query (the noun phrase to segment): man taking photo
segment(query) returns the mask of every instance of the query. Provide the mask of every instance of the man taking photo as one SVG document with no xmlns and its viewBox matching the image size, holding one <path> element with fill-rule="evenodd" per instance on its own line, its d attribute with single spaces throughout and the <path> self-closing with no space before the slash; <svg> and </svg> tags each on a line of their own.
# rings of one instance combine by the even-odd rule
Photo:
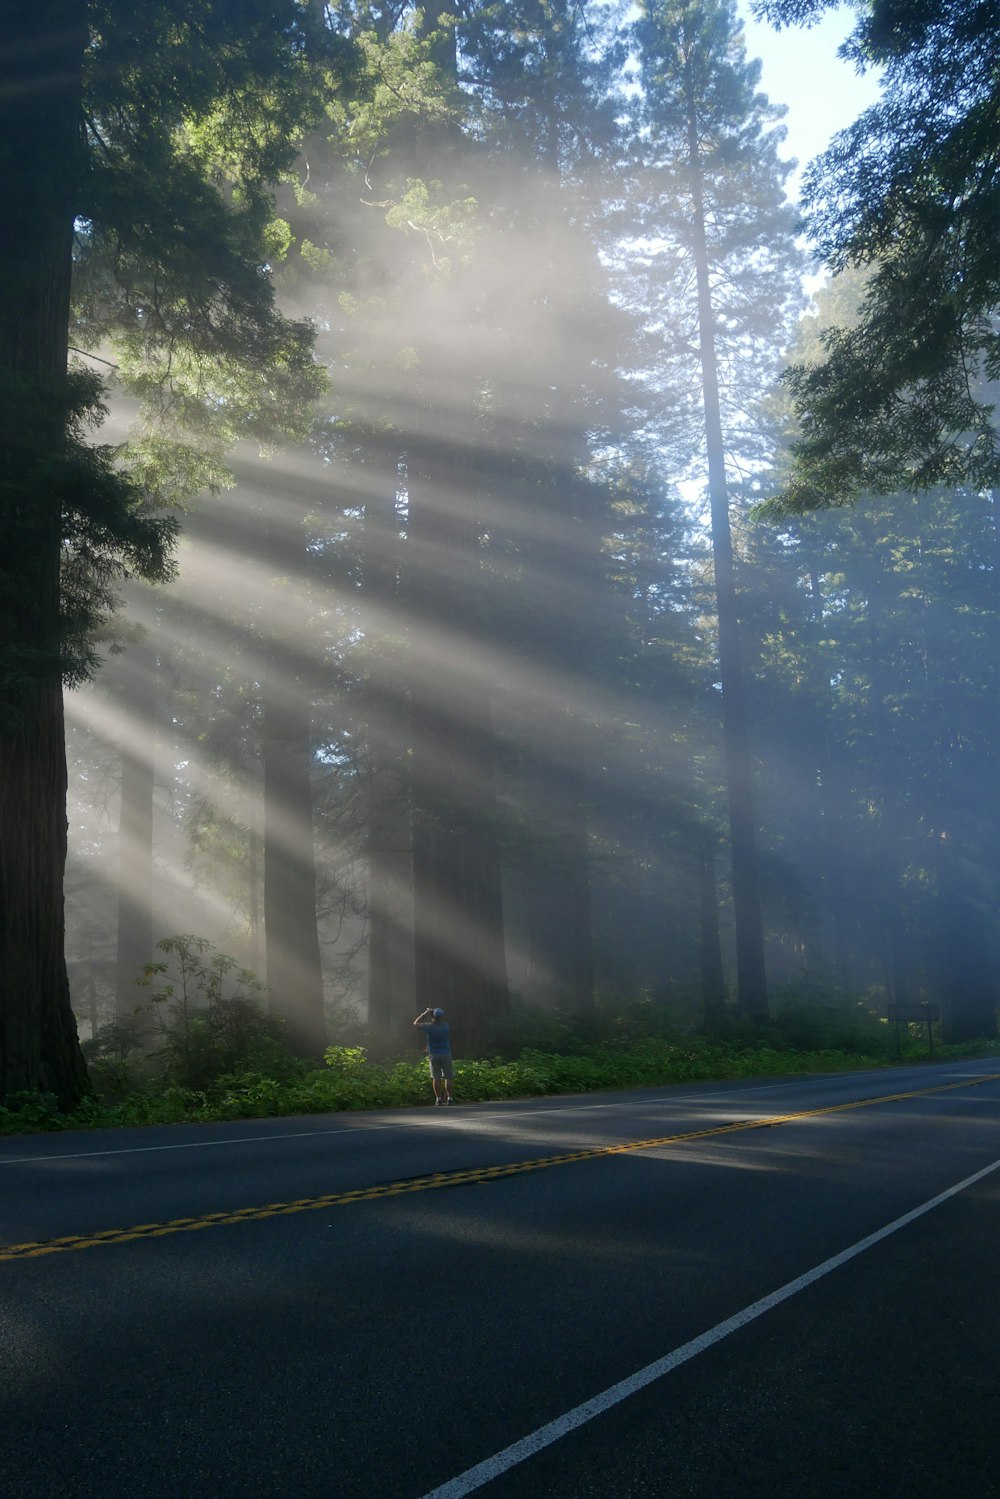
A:
<svg viewBox="0 0 1000 1499">
<path fill-rule="evenodd" d="M 414 1027 L 420 1029 L 425 1033 L 431 1081 L 435 1095 L 435 1106 L 453 1106 L 452 1081 L 454 1072 L 450 1041 L 450 1026 L 445 1020 L 443 1008 L 425 1009 L 413 1022 Z"/>
</svg>

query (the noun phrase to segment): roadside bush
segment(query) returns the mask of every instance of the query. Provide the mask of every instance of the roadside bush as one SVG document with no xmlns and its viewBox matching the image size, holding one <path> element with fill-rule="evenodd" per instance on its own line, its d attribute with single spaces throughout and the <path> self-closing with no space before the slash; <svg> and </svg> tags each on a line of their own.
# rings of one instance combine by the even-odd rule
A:
<svg viewBox="0 0 1000 1499">
<path fill-rule="evenodd" d="M 40 1131 L 61 1127 L 62 1117 L 55 1095 L 47 1092 L 17 1092 L 10 1095 L 7 1106 L 0 1106 L 0 1132 Z"/>
<path fill-rule="evenodd" d="M 200 937 L 176 934 L 157 943 L 167 958 L 146 967 L 141 982 L 149 988 L 161 1044 L 149 1054 L 162 1082 L 196 1090 L 208 1088 L 218 1077 L 244 1069 L 266 1071 L 277 1080 L 291 1081 L 302 1069 L 284 1045 L 282 1021 L 262 1011 L 261 999 L 266 990 L 253 973 Z"/>
<path fill-rule="evenodd" d="M 869 1055 L 888 1055 L 891 1043 L 887 1027 L 864 1001 L 840 996 L 806 997 L 791 989 L 777 993 L 775 1019 L 766 1027 L 773 1044 L 789 1047 L 794 1050 L 834 1049 L 848 1053 L 865 1053 Z"/>
</svg>

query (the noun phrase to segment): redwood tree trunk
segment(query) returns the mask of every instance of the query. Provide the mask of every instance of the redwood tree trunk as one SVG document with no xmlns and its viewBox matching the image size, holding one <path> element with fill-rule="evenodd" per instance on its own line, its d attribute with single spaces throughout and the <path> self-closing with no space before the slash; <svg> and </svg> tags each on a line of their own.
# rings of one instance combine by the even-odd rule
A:
<svg viewBox="0 0 1000 1499">
<path fill-rule="evenodd" d="M 294 677 L 269 682 L 265 690 L 262 742 L 264 810 L 264 919 L 267 981 L 272 1012 L 283 1017 L 287 1041 L 292 1050 L 304 1056 L 319 1056 L 326 1044 L 321 963 L 318 932 L 309 727 L 309 702 L 306 687 Z"/>
<path fill-rule="evenodd" d="M 319 1056 L 326 1044 L 322 972 L 317 919 L 317 889 L 313 821 L 311 698 L 308 676 L 313 669 L 295 639 L 307 633 L 308 610 L 301 591 L 306 559 L 304 535 L 290 501 L 268 518 L 269 559 L 281 578 L 289 580 L 281 613 L 281 634 L 267 651 L 262 696 L 261 752 L 263 765 L 264 830 L 264 915 L 266 972 L 271 1011 L 284 1019 L 289 1047 L 302 1056 Z"/>
<path fill-rule="evenodd" d="M 369 459 L 365 467 L 365 557 L 366 715 L 368 742 L 368 911 L 369 933 L 368 1024 L 370 1043 L 380 1051 L 403 1041 L 415 1015 L 412 898 L 412 834 L 409 797 L 410 708 L 396 643 L 400 556 L 399 524 L 396 513 L 399 458 L 398 444 L 390 434 L 371 440 Z"/>
<path fill-rule="evenodd" d="M 121 762 L 122 769 L 119 832 L 119 872 L 116 979 L 116 1021 L 142 1034 L 149 1007 L 137 983 L 142 967 L 153 960 L 153 831 L 154 753 L 156 705 L 156 656 L 144 641 L 132 647 L 124 657 L 122 702 L 125 724 Z"/>
<path fill-rule="evenodd" d="M 725 982 L 721 948 L 713 841 L 706 831 L 701 837 L 699 847 L 700 962 L 705 1029 L 710 1033 L 717 1030 L 725 1015 Z"/>
<path fill-rule="evenodd" d="M 704 209 L 702 204 L 695 106 L 691 102 L 689 120 L 690 161 L 694 207 L 692 223 L 706 436 L 714 572 L 717 606 L 724 749 L 728 794 L 736 954 L 737 1010 L 755 1019 L 767 1019 L 768 1009 L 755 818 L 753 804 L 749 726 L 741 654 L 715 341 L 715 325 L 710 283 Z"/>
<path fill-rule="evenodd" d="M 582 733 L 574 720 L 567 720 L 558 736 L 549 736 L 546 748 L 553 758 L 534 770 L 532 791 L 539 801 L 531 807 L 531 821 L 542 832 L 531 880 L 526 924 L 530 945 L 534 1002 L 579 1016 L 593 1012 L 594 968 L 590 876 L 590 858 L 586 779 L 578 746 L 571 743 L 569 729 Z"/>
<path fill-rule="evenodd" d="M 79 0 L 55 0 L 47 6 L 3 5 L 0 56 L 0 139 L 4 144 L 4 228 L 0 257 L 0 494 L 0 879 L 0 1103 L 21 1091 L 50 1090 L 65 1109 L 78 1102 L 90 1087 L 77 1039 L 64 956 L 63 877 L 66 853 L 66 767 L 59 639 L 61 513 L 52 491 L 23 482 L 34 466 L 60 451 L 66 439 L 59 396 L 66 377 L 72 239 L 81 157 L 80 132 L 85 11 Z"/>
<path fill-rule="evenodd" d="M 414 961 L 416 1010 L 439 1005 L 448 1011 L 457 1047 L 473 1055 L 488 1045 L 496 1024 L 508 1009 L 500 862 L 495 830 L 493 735 L 490 690 L 477 657 L 478 571 L 477 496 L 460 442 L 440 434 L 419 444 L 411 456 L 408 585 L 411 622 Z"/>
</svg>

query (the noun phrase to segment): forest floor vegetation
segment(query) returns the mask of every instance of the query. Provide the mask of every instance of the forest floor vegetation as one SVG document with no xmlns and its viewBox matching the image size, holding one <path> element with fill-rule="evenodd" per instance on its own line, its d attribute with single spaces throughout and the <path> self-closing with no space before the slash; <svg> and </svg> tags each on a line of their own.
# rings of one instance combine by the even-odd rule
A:
<svg viewBox="0 0 1000 1499">
<path fill-rule="evenodd" d="M 136 1052 L 118 1027 L 110 1027 L 86 1045 L 94 1093 L 71 1113 L 63 1114 L 50 1094 L 19 1094 L 0 1110 L 0 1134 L 316 1114 L 325 1112 L 418 1107 L 433 1102 L 425 1061 L 412 1055 L 376 1057 L 362 1043 L 329 1046 L 322 1059 L 304 1060 L 289 1054 L 276 1023 L 249 998 L 217 999 L 210 1010 L 193 1013 L 175 1007 L 156 1047 Z M 890 1027 L 857 1001 L 832 1005 L 788 998 L 767 1027 L 745 1028 L 735 1021 L 714 1037 L 681 1030 L 649 1003 L 626 1007 L 606 1000 L 584 1022 L 517 1007 L 491 1057 L 456 1060 L 454 1089 L 460 1104 L 658 1086 L 688 1082 L 845 1071 L 930 1060 L 926 1031 L 918 1025 L 902 1032 L 899 1049 Z M 995 1038 L 948 1046 L 934 1042 L 935 1060 L 991 1054 L 998 1049 Z"/>
</svg>

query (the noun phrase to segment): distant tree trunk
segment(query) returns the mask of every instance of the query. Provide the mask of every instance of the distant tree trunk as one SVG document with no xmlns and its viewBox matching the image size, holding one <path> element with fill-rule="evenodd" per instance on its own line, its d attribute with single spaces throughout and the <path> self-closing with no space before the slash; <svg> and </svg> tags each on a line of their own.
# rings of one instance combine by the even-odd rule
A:
<svg viewBox="0 0 1000 1499">
<path fill-rule="evenodd" d="M 839 812 L 833 789 L 833 763 L 825 721 L 829 706 L 829 688 L 822 657 L 823 621 L 823 601 L 819 570 L 815 561 L 810 557 L 809 574 L 813 632 L 813 684 L 820 720 L 816 737 L 816 804 L 818 871 L 822 905 L 820 919 L 827 935 L 835 982 L 845 994 L 851 990 L 844 915 L 844 876 L 839 837 Z"/>
<path fill-rule="evenodd" d="M 141 1034 L 146 1028 L 149 1006 L 137 984 L 141 969 L 153 960 L 153 821 L 155 724 L 157 703 L 156 654 L 146 641 L 132 646 L 123 658 L 121 704 L 124 722 L 121 764 L 116 981 L 116 1022 Z"/>
<path fill-rule="evenodd" d="M 654 951 L 654 966 L 650 978 L 650 991 L 653 1002 L 659 1006 L 669 1006 L 672 1000 L 674 991 L 675 937 L 673 912 L 663 914 Z"/>
<path fill-rule="evenodd" d="M 367 609 L 366 720 L 368 739 L 368 904 L 369 933 L 368 1024 L 371 1043 L 380 1050 L 401 1042 L 419 1006 L 415 1005 L 412 902 L 412 844 L 408 776 L 410 738 L 409 703 L 403 680 L 403 668 L 391 643 L 398 630 L 392 623 L 399 608 L 400 541 L 396 502 L 399 473 L 399 448 L 389 435 L 371 442 L 371 458 L 365 469 L 364 605 Z"/>
<path fill-rule="evenodd" d="M 255 974 L 259 974 L 261 966 L 260 938 L 260 839 L 256 829 L 251 827 L 248 837 L 248 915 L 251 951 L 251 967 Z"/>
<path fill-rule="evenodd" d="M 878 927 L 879 941 L 879 954 L 881 970 L 881 977 L 887 1005 L 893 1004 L 895 1000 L 891 945 L 891 927 L 892 915 L 883 908 L 879 915 Z"/>
<path fill-rule="evenodd" d="M 474 1055 L 488 1045 L 496 1024 L 508 1010 L 500 861 L 496 842 L 491 697 L 477 657 L 478 576 L 479 572 L 477 505 L 468 460 L 459 441 L 436 433 L 415 445 L 410 457 L 408 551 L 412 723 L 413 853 L 413 899 L 416 1008 L 439 1005 L 448 1011 L 458 1047 Z"/>
<path fill-rule="evenodd" d="M 700 353 L 703 389 L 722 696 L 724 750 L 728 793 L 736 953 L 737 1010 L 757 1020 L 768 1018 L 768 1009 L 756 831 L 753 804 L 749 726 L 740 645 L 740 630 L 734 570 L 715 342 L 715 325 L 700 175 L 696 109 L 689 100 L 689 156 L 694 204 L 692 228 L 697 289 Z"/>
<path fill-rule="evenodd" d="M 93 959 L 91 950 L 88 970 L 87 989 L 88 1012 L 90 1027 L 90 1039 L 93 1040 L 97 1035 L 99 1027 L 96 984 L 93 969 Z"/>
<path fill-rule="evenodd" d="M 318 933 L 309 721 L 309 696 L 299 678 L 285 676 L 282 681 L 270 680 L 265 688 L 262 741 L 264 812 L 264 913 L 266 969 L 270 1009 L 284 1019 L 287 1042 L 293 1051 L 304 1056 L 319 1056 L 326 1044 L 321 961 Z"/>
<path fill-rule="evenodd" d="M 326 1044 L 322 970 L 317 920 L 317 887 L 313 821 L 311 694 L 305 677 L 309 667 L 295 636 L 306 631 L 307 619 L 300 592 L 306 560 L 304 532 L 296 523 L 292 501 L 268 518 L 269 559 L 285 582 L 284 610 L 267 654 L 263 683 L 260 745 L 263 771 L 264 914 L 266 978 L 271 1011 L 283 1019 L 290 1049 L 303 1056 L 320 1056 Z"/>
<path fill-rule="evenodd" d="M 578 747 L 570 746 L 560 734 L 561 745 L 548 744 L 554 758 L 534 771 L 532 791 L 538 800 L 530 815 L 543 834 L 532 876 L 532 891 L 527 914 L 535 1002 L 581 1016 L 593 1010 L 594 970 L 590 876 L 589 835 L 586 802 L 586 784 Z"/>
<path fill-rule="evenodd" d="M 75 1105 L 90 1089 L 71 1006 L 64 952 L 63 878 L 66 854 L 66 764 L 60 654 L 60 574 L 62 523 L 59 502 L 40 488 L 25 501 L 5 498 L 6 513 L 0 513 L 0 667 L 0 1072 L 0 1103 L 20 1091 L 50 1090 L 64 1109 Z M 4 228 L 0 259 L 0 373 L 7 388 L 0 418 L 0 471 L 17 479 L 27 467 L 58 455 L 65 443 L 62 393 L 66 374 L 72 240 L 81 152 L 82 59 L 86 41 L 85 9 L 79 0 L 53 0 L 48 6 L 6 5 L 0 60 L 0 137 L 4 142 Z"/>
<path fill-rule="evenodd" d="M 415 999 L 413 918 L 412 911 L 412 847 L 392 848 L 393 832 L 399 820 L 384 821 L 377 805 L 370 813 L 369 877 L 368 887 L 369 933 L 368 1022 L 371 1043 L 379 1050 L 402 1043 L 406 1015 L 411 1021 L 420 1008 Z M 412 835 L 407 827 L 407 844 L 412 845 Z M 376 799 L 385 787 L 385 781 L 375 793 Z"/>
<path fill-rule="evenodd" d="M 700 838 L 698 847 L 699 859 L 700 961 L 705 1030 L 710 1033 L 717 1030 L 725 1015 L 725 983 L 721 947 L 713 845 L 712 836 L 705 831 Z"/>
<path fill-rule="evenodd" d="M 451 828 L 418 820 L 414 833 L 414 907 L 416 1008 L 442 1006 L 448 1014 L 462 1052 L 476 1056 L 493 1041 L 499 1022 L 507 1012 L 506 971 L 502 939 L 499 859 L 489 837 L 460 817 L 454 817 Z"/>
<path fill-rule="evenodd" d="M 587 425 L 575 381 L 579 371 L 567 369 L 553 347 L 550 367 L 553 384 L 544 394 L 544 417 L 537 435 L 534 478 L 510 496 L 501 485 L 492 500 L 490 530 L 512 547 L 520 566 L 514 616 L 505 634 L 505 646 L 523 662 L 523 673 L 514 670 L 507 685 L 510 702 L 505 727 L 523 740 L 523 813 L 533 834 L 528 842 L 536 865 L 528 923 L 535 994 L 546 1006 L 583 1016 L 593 1013 L 595 973 L 591 876 L 590 789 L 592 734 L 575 700 L 576 684 L 593 675 L 602 625 L 598 602 L 607 586 L 602 564 L 603 516 L 580 473 L 581 435 Z M 548 113 L 548 168 L 553 182 L 558 181 L 556 114 L 553 107 Z M 560 284 L 560 265 L 550 258 L 546 272 L 552 286 Z M 528 339 L 521 349 L 526 368 L 535 356 Z M 513 449 L 521 439 L 515 429 L 508 438 Z"/>
<path fill-rule="evenodd" d="M 998 1034 L 997 1018 L 1000 1001 L 1000 945 L 986 918 L 966 899 L 946 888 L 937 901 L 937 996 L 942 1002 L 942 1039 L 948 1044 L 977 1039 L 994 1040 Z"/>
<path fill-rule="evenodd" d="M 900 1005 L 911 1004 L 909 955 L 911 940 L 906 924 L 901 914 L 897 911 L 892 921 L 890 932 L 891 966 L 893 1003 Z"/>
</svg>

